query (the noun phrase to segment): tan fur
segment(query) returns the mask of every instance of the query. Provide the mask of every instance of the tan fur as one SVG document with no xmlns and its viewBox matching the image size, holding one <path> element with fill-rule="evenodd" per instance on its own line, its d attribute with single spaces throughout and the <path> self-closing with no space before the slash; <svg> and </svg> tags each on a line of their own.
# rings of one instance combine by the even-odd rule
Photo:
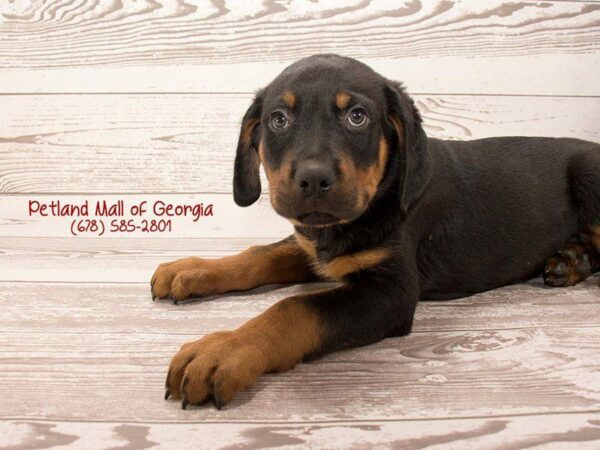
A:
<svg viewBox="0 0 600 450">
<path fill-rule="evenodd" d="M 264 169 L 269 184 L 271 204 L 276 207 L 278 199 L 278 193 L 282 185 L 289 184 L 291 181 L 291 177 L 292 165 L 289 157 L 285 158 L 279 169 L 273 170 L 267 162 L 264 154 L 265 150 L 264 146 L 264 142 L 262 139 L 259 143 L 259 157 Z"/>
<path fill-rule="evenodd" d="M 290 108 L 294 108 L 294 107 L 296 103 L 296 97 L 291 91 L 287 91 L 283 93 L 282 99 L 286 105 Z"/>
<path fill-rule="evenodd" d="M 167 391 L 175 398 L 184 397 L 186 403 L 199 404 L 207 400 L 211 395 L 222 403 L 226 403 L 233 399 L 236 394 L 251 384 L 262 374 L 267 372 L 288 370 L 293 367 L 307 355 L 316 352 L 320 345 L 323 327 L 317 314 L 304 305 L 302 296 L 287 298 L 274 305 L 266 311 L 243 325 L 234 331 L 210 334 L 201 339 L 184 345 L 172 360 L 167 378 Z"/>
<path fill-rule="evenodd" d="M 376 266 L 392 255 L 389 249 L 379 247 L 358 252 L 353 254 L 345 255 L 335 258 L 327 263 L 314 268 L 320 275 L 326 278 L 334 280 L 339 280 L 348 274 L 371 268 Z"/>
<path fill-rule="evenodd" d="M 345 108 L 346 108 L 352 97 L 348 94 L 343 92 L 341 93 L 336 94 L 336 104 L 337 108 L 341 110 Z"/>
<path fill-rule="evenodd" d="M 215 259 L 187 258 L 160 265 L 152 279 L 152 287 L 153 295 L 158 298 L 170 297 L 176 300 L 180 300 L 191 296 L 203 296 L 239 290 L 246 290 L 267 284 L 281 284 L 301 282 L 310 280 L 313 276 L 307 256 L 298 244 L 292 241 L 288 241 L 264 246 L 258 246 L 252 247 L 236 255 Z"/>
<path fill-rule="evenodd" d="M 382 136 L 379 141 L 378 154 L 378 158 L 376 164 L 372 166 L 363 172 L 359 171 L 357 175 L 365 181 L 363 181 L 365 188 L 370 200 L 375 194 L 378 186 L 383 177 L 385 168 L 387 163 L 388 153 L 388 146 L 386 141 Z"/>
<path fill-rule="evenodd" d="M 250 141 L 254 127 L 258 124 L 259 120 L 255 119 L 250 119 L 252 120 L 248 120 L 242 124 L 242 129 L 240 137 L 240 141 L 241 141 L 245 149 L 251 149 Z"/>
<path fill-rule="evenodd" d="M 390 115 L 389 118 L 393 125 L 398 135 L 399 142 L 401 146 L 405 146 L 405 136 L 404 127 L 401 122 L 399 118 L 394 115 Z"/>
<path fill-rule="evenodd" d="M 314 242 L 297 232 L 294 235 L 294 236 L 299 246 L 306 254 L 312 258 L 317 258 L 317 254 L 316 249 Z"/>
<path fill-rule="evenodd" d="M 343 156 L 340 159 L 340 165 L 339 167 L 343 185 L 347 185 L 349 190 L 358 187 L 358 192 L 356 193 L 357 209 L 364 209 L 375 195 L 380 182 L 383 177 L 385 170 L 389 153 L 388 144 L 384 137 L 380 137 L 377 162 L 365 169 L 357 169 L 351 157 Z"/>
<path fill-rule="evenodd" d="M 379 247 L 335 258 L 324 264 L 318 261 L 315 243 L 300 233 L 296 232 L 294 236 L 300 248 L 309 256 L 313 270 L 321 276 L 328 279 L 338 280 L 342 279 L 345 275 L 376 266 L 391 256 L 389 249 Z"/>
<path fill-rule="evenodd" d="M 301 300 L 303 296 L 298 296 L 286 299 L 276 304 L 260 315 L 240 327 L 239 331 L 245 334 L 250 341 L 257 342 L 262 336 L 265 346 L 270 347 L 268 354 L 269 358 L 268 365 L 268 370 L 286 370 L 292 367 L 301 360 L 303 356 L 317 350 L 320 342 L 321 328 L 317 314 L 305 306 Z"/>
<path fill-rule="evenodd" d="M 589 227 L 590 231 L 590 235 L 592 244 L 596 252 L 600 253 L 600 225 L 595 226 Z"/>
</svg>

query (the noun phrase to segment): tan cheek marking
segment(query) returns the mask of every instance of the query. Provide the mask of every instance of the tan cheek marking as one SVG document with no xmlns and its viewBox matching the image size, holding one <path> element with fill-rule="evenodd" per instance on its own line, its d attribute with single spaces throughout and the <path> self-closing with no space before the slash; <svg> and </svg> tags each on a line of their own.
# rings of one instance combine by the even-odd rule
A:
<svg viewBox="0 0 600 450">
<path fill-rule="evenodd" d="M 286 105 L 290 108 L 294 108 L 294 107 L 296 103 L 296 96 L 290 91 L 285 91 L 283 95 L 282 99 Z"/>
<path fill-rule="evenodd" d="M 320 275 L 327 278 L 338 280 L 349 274 L 374 267 L 391 256 L 390 249 L 379 247 L 335 258 L 328 263 L 316 268 Z"/>
<path fill-rule="evenodd" d="M 265 156 L 265 149 L 263 140 L 261 140 L 259 144 L 259 156 L 269 183 L 271 203 L 275 206 L 277 202 L 277 195 L 280 185 L 284 184 L 289 180 L 290 180 L 292 168 L 291 163 L 289 158 L 285 158 L 281 166 L 278 170 L 273 170 L 267 162 Z"/>
<path fill-rule="evenodd" d="M 350 94 L 344 93 L 340 93 L 336 94 L 336 104 L 337 108 L 341 110 L 345 108 L 348 104 L 351 98 Z"/>
<path fill-rule="evenodd" d="M 379 143 L 378 158 L 376 163 L 364 170 L 356 170 L 355 178 L 361 188 L 361 195 L 359 195 L 358 204 L 358 208 L 364 208 L 375 195 L 380 182 L 384 174 L 389 152 L 387 143 L 385 138 L 381 137 Z"/>
<path fill-rule="evenodd" d="M 339 166 L 340 175 L 343 181 L 344 180 L 348 180 L 350 177 L 350 164 L 346 157 L 342 155 Z"/>
<path fill-rule="evenodd" d="M 357 174 L 356 166 L 354 164 L 353 160 L 349 157 L 345 155 L 341 155 L 340 158 L 339 168 L 341 177 L 345 183 L 351 183 L 355 181 Z"/>
<path fill-rule="evenodd" d="M 367 191 L 370 197 L 374 196 L 378 186 L 383 176 L 385 167 L 387 162 L 388 154 L 388 147 L 386 142 L 384 138 L 382 137 L 379 142 L 378 153 L 378 159 L 375 165 L 371 166 L 368 170 L 366 174 L 366 179 Z"/>
<path fill-rule="evenodd" d="M 355 209 L 362 209 L 365 202 L 361 187 L 361 180 L 359 179 L 359 175 L 351 158 L 345 155 L 341 155 L 340 158 L 339 168 L 341 181 L 341 196 L 345 198 L 351 198 L 356 195 L 356 202 Z M 356 192 L 356 185 L 360 189 Z"/>
</svg>

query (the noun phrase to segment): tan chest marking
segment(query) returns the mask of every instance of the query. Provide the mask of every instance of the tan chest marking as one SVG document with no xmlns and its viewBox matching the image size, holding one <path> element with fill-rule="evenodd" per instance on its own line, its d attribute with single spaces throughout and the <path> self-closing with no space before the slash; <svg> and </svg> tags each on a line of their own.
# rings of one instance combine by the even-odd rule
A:
<svg viewBox="0 0 600 450">
<path fill-rule="evenodd" d="M 336 279 L 340 279 L 349 274 L 374 267 L 391 256 L 390 249 L 380 247 L 338 257 L 333 259 L 329 262 L 317 268 L 319 274 L 327 278 Z"/>
<path fill-rule="evenodd" d="M 334 280 L 339 280 L 348 274 L 371 268 L 376 266 L 391 256 L 390 250 L 382 247 L 378 247 L 350 254 L 337 257 L 326 263 L 322 263 L 318 261 L 316 248 L 313 242 L 297 232 L 295 236 L 299 246 L 312 258 L 312 267 L 322 277 Z"/>
<path fill-rule="evenodd" d="M 316 248 L 313 242 L 300 233 L 295 233 L 295 238 L 298 244 L 303 251 L 313 259 L 316 260 L 317 256 Z"/>
</svg>

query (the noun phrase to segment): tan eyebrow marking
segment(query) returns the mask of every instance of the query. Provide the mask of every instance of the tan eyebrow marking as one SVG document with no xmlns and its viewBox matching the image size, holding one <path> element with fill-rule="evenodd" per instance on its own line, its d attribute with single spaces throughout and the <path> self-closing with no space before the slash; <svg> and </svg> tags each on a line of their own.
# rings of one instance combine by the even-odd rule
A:
<svg viewBox="0 0 600 450">
<path fill-rule="evenodd" d="M 351 98 L 350 94 L 344 93 L 340 93 L 336 94 L 336 106 L 340 109 L 344 109 L 348 104 Z"/>
<path fill-rule="evenodd" d="M 295 107 L 296 101 L 296 96 L 290 91 L 285 91 L 283 95 L 282 99 L 287 106 L 291 108 Z"/>
</svg>

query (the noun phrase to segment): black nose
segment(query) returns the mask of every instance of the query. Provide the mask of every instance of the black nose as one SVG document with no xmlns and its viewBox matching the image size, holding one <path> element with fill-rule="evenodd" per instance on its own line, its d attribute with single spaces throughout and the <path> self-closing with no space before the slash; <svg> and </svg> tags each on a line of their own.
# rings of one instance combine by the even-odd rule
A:
<svg viewBox="0 0 600 450">
<path fill-rule="evenodd" d="M 332 187 L 335 181 L 335 174 L 333 168 L 330 167 L 321 163 L 309 162 L 302 165 L 296 172 L 295 178 L 298 185 L 303 192 L 308 195 L 311 195 L 315 193 L 327 191 Z"/>
</svg>

